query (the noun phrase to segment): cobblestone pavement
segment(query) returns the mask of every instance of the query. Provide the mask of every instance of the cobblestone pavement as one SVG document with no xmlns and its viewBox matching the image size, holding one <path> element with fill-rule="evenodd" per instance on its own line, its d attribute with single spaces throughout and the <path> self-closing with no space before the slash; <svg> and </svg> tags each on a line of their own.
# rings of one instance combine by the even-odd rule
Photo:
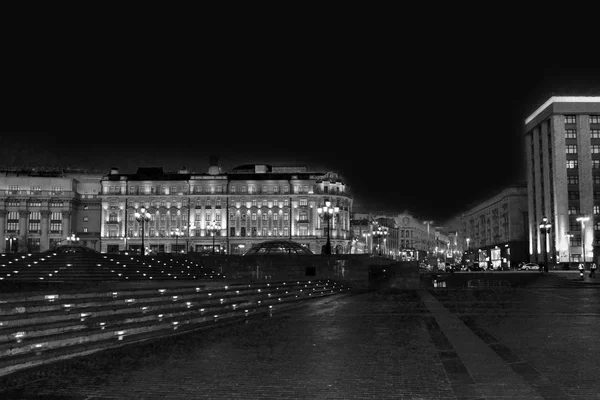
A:
<svg viewBox="0 0 600 400">
<path fill-rule="evenodd" d="M 110 351 L 58 364 L 47 370 L 42 379 L 0 394 L 1 399 L 182 399 L 442 399 L 600 399 L 596 356 L 600 353 L 597 337 L 600 293 L 597 289 L 496 288 L 492 290 L 431 290 L 358 294 L 319 299 L 301 308 L 249 321 Z"/>
<path fill-rule="evenodd" d="M 477 291 L 439 290 L 431 292 L 445 307 L 450 310 L 501 358 L 532 385 L 541 389 L 544 398 L 587 399 L 600 399 L 600 364 L 597 359 L 600 354 L 600 290 L 592 288 L 532 289 L 483 290 Z"/>
</svg>

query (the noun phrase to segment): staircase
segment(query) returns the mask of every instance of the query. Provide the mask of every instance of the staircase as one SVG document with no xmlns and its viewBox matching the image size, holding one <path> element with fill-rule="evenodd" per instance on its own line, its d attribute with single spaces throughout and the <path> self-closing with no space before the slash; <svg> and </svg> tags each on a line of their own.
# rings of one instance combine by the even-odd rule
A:
<svg viewBox="0 0 600 400">
<path fill-rule="evenodd" d="M 29 368 L 128 344 L 214 326 L 232 321 L 243 320 L 254 315 L 277 312 L 300 305 L 314 299 L 348 292 L 349 288 L 329 280 L 306 280 L 233 284 L 208 279 L 200 283 L 180 279 L 176 286 L 168 286 L 164 282 L 148 282 L 142 287 L 130 287 L 117 290 L 94 290 L 66 293 L 58 292 L 13 293 L 0 295 L 0 376 Z M 168 270 L 172 278 L 189 276 L 187 270 L 199 273 L 201 267 L 173 262 L 167 266 L 157 261 L 142 262 L 148 269 L 129 262 L 126 268 L 114 258 L 102 256 L 103 262 L 93 279 L 108 277 L 115 279 L 136 278 L 150 278 L 142 274 L 151 271 L 153 277 L 164 278 Z M 94 264 L 87 265 L 70 276 L 70 267 L 52 275 L 51 279 L 70 279 L 89 267 L 93 271 Z M 32 255 L 23 259 L 32 264 L 35 259 L 45 266 L 47 261 Z M 34 279 L 38 276 L 26 269 L 19 277 Z M 53 256 L 47 264 L 59 268 Z M 122 272 L 120 277 L 112 268 Z"/>
</svg>

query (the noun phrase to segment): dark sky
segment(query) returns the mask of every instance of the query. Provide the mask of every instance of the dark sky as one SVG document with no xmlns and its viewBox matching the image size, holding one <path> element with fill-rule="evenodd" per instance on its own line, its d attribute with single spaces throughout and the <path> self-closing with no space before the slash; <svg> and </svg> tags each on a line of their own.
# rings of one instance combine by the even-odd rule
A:
<svg viewBox="0 0 600 400">
<path fill-rule="evenodd" d="M 598 47 L 573 48 L 565 55 L 556 41 L 544 49 L 525 37 L 490 36 L 480 43 L 478 36 L 472 33 L 449 35 L 439 32 L 433 41 L 419 41 L 337 36 L 254 41 L 239 38 L 193 49 L 180 45 L 120 49 L 105 57 L 85 56 L 57 77 L 46 71 L 18 91 L 9 114 L 11 121 L 4 120 L 0 149 L 1 164 L 53 164 L 102 168 L 117 166 L 130 173 L 138 166 L 162 166 L 173 171 L 183 165 L 195 171 L 206 172 L 210 154 L 218 155 L 224 170 L 245 163 L 291 164 L 341 172 L 352 189 L 357 205 L 372 211 L 400 212 L 407 210 L 423 218 L 442 221 L 509 184 L 524 180 L 523 120 L 552 95 L 600 95 Z"/>
</svg>

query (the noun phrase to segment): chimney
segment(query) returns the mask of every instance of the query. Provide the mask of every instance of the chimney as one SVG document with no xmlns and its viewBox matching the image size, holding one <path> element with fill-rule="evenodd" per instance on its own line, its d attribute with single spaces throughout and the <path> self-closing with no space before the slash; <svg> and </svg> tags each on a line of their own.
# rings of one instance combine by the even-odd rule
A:
<svg viewBox="0 0 600 400">
<path fill-rule="evenodd" d="M 184 166 L 178 171 L 178 174 L 189 174 L 189 170 Z"/>
<path fill-rule="evenodd" d="M 111 175 L 118 175 L 119 173 L 119 169 L 116 167 L 111 167 L 110 174 Z"/>
</svg>

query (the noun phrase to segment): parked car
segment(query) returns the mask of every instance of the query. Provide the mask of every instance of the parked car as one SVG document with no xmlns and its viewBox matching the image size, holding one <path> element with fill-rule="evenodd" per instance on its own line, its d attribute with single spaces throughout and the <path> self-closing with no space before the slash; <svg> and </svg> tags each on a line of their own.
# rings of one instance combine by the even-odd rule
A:
<svg viewBox="0 0 600 400">
<path fill-rule="evenodd" d="M 537 264 L 533 263 L 526 263 L 519 267 L 519 270 L 539 270 L 540 268 L 541 267 Z"/>
</svg>

